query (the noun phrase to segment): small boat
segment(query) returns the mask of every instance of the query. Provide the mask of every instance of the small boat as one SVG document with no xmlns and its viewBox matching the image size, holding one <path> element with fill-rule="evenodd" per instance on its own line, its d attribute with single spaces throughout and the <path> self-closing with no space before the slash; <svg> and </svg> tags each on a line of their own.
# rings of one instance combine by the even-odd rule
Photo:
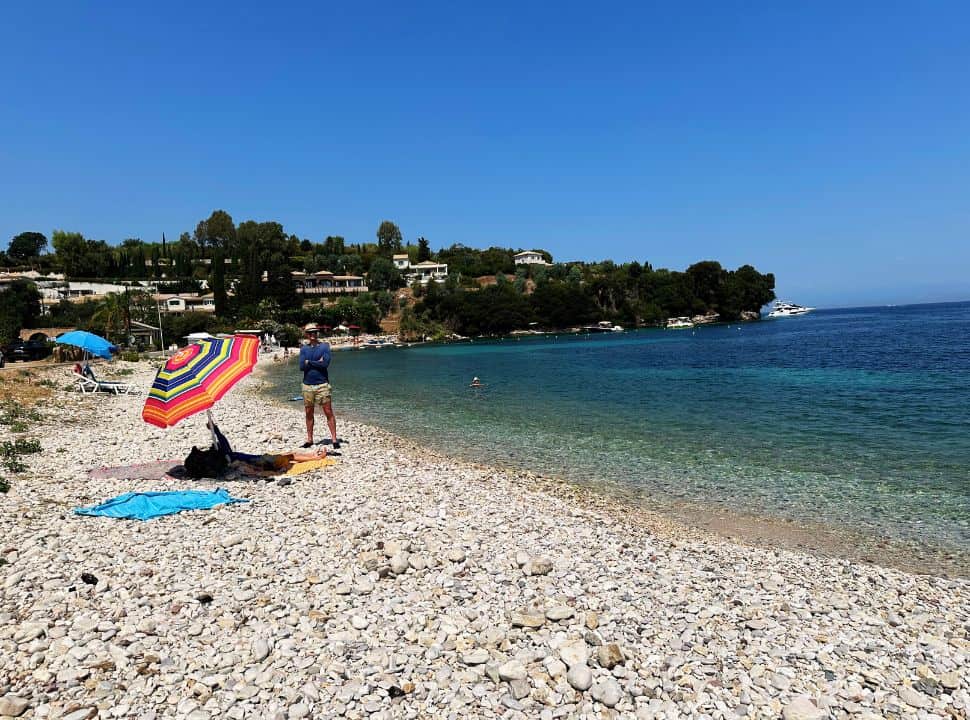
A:
<svg viewBox="0 0 970 720">
<path fill-rule="evenodd" d="M 623 332 L 623 327 L 604 320 L 599 322 L 595 325 L 585 326 L 582 327 L 582 331 L 589 333 L 592 332 Z"/>
<path fill-rule="evenodd" d="M 665 329 L 691 329 L 695 327 L 695 324 L 689 317 L 683 316 L 681 317 L 676 317 L 668 318 L 665 325 Z"/>
<path fill-rule="evenodd" d="M 793 303 L 781 301 L 776 301 L 772 309 L 768 314 L 768 318 L 791 317 L 806 314 L 816 309 L 812 307 L 801 306 Z"/>
</svg>

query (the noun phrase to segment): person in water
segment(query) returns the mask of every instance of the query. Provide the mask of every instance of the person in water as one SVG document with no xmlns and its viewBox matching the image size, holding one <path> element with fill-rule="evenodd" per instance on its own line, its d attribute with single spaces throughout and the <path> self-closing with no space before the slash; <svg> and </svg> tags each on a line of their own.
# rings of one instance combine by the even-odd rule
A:
<svg viewBox="0 0 970 720">
<path fill-rule="evenodd" d="M 478 377 L 474 377 L 471 383 L 470 382 L 470 387 L 476 388 L 478 387 L 482 387 L 483 385 L 479 379 Z"/>
</svg>

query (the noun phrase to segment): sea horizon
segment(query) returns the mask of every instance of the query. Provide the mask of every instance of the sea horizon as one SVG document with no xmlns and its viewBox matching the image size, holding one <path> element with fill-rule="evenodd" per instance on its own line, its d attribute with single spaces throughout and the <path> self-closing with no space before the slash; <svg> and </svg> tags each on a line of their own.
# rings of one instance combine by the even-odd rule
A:
<svg viewBox="0 0 970 720">
<path fill-rule="evenodd" d="M 814 306 L 817 310 L 850 310 L 859 309 L 903 307 L 930 306 L 957 305 L 970 303 L 970 298 L 954 300 L 911 301 L 892 303 L 888 302 L 870 303 L 864 304 L 832 305 L 821 303 Z M 784 301 L 790 301 L 787 296 L 779 295 L 777 300 Z"/>
</svg>

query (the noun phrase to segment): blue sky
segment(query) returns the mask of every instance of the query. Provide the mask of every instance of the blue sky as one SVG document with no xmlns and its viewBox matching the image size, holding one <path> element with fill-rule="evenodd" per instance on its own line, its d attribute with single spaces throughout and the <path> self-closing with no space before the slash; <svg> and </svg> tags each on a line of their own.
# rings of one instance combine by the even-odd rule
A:
<svg viewBox="0 0 970 720">
<path fill-rule="evenodd" d="M 636 259 L 679 270 L 700 259 L 717 259 L 730 268 L 746 262 L 776 274 L 779 296 L 820 306 L 970 299 L 970 5 L 964 2 L 660 3 L 440 3 L 196 3 L 130 4 L 51 2 L 8 5 L 0 35 L 0 242 L 23 230 L 71 229 L 114 243 L 128 237 L 175 238 L 215 208 L 225 208 L 236 219 L 278 220 L 292 233 L 316 240 L 338 233 L 355 242 L 372 240 L 381 219 L 393 219 L 411 241 L 423 234 L 435 248 L 456 243 L 549 249 L 557 259 Z"/>
</svg>

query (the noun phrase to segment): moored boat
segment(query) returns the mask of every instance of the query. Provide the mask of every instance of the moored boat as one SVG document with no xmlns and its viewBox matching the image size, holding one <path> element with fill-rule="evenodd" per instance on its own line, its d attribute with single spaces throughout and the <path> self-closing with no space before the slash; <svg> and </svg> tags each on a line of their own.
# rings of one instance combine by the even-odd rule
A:
<svg viewBox="0 0 970 720">
<path fill-rule="evenodd" d="M 806 314 L 816 309 L 812 307 L 801 306 L 793 303 L 782 301 L 776 301 L 768 315 L 769 318 L 790 317 Z"/>
<path fill-rule="evenodd" d="M 582 331 L 589 333 L 592 332 L 623 332 L 623 327 L 604 320 L 599 322 L 595 325 L 585 326 L 582 327 Z"/>
<path fill-rule="evenodd" d="M 665 325 L 665 329 L 690 329 L 696 325 L 689 317 L 683 316 L 681 317 L 676 317 L 668 318 Z"/>
</svg>

